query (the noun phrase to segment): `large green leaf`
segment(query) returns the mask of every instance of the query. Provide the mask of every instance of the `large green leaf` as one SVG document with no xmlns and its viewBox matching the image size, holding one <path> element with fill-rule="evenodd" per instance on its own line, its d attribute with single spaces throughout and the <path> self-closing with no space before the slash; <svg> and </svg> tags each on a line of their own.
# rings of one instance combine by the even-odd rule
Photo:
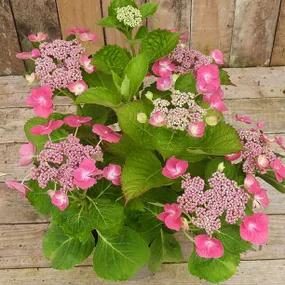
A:
<svg viewBox="0 0 285 285">
<path fill-rule="evenodd" d="M 84 104 L 84 105 L 81 109 L 83 115 L 92 117 L 92 121 L 95 123 L 98 123 L 105 124 L 111 111 L 108 107 L 103 106 L 94 104 Z"/>
<path fill-rule="evenodd" d="M 94 238 L 90 232 L 88 239 L 83 242 L 76 237 L 66 234 L 60 226 L 55 225 L 51 225 L 48 231 L 45 235 L 43 241 L 43 250 L 45 257 L 51 261 L 51 266 L 56 269 L 68 269 L 80 263 L 85 259 L 92 253 L 94 246 Z"/>
<path fill-rule="evenodd" d="M 117 93 L 117 89 L 113 81 L 113 79 L 112 75 L 104 73 L 105 72 L 99 71 L 97 71 L 90 74 L 89 74 L 85 72 L 83 74 L 83 78 L 89 87 L 89 88 L 94 87 L 104 87 L 110 90 L 115 93 Z"/>
<path fill-rule="evenodd" d="M 158 7 L 158 3 L 153 3 L 149 2 L 151 3 L 145 3 L 141 5 L 140 9 L 141 15 L 142 13 L 142 18 L 144 18 L 148 17 L 152 15 L 156 12 Z"/>
<path fill-rule="evenodd" d="M 93 263 L 94 261 L 94 269 L 98 276 L 108 280 L 126 280 L 131 277 L 141 268 L 145 265 L 149 257 L 149 249 L 146 243 L 139 234 L 129 228 L 125 227 L 119 234 L 105 234 L 98 232 L 99 239 L 95 249 Z"/>
<path fill-rule="evenodd" d="M 106 88 L 102 87 L 92 87 L 94 88 L 90 88 L 81 95 L 77 97 L 76 102 L 78 104 L 84 103 L 91 104 L 95 104 L 113 108 L 119 105 L 121 101 L 121 97 L 120 94 L 112 92 L 112 91 Z"/>
<path fill-rule="evenodd" d="M 174 182 L 165 177 L 161 174 L 162 168 L 160 162 L 153 152 L 149 151 L 142 151 L 140 152 L 131 152 L 128 156 L 124 165 L 121 178 L 122 182 L 122 190 L 124 194 L 127 201 L 128 201 L 141 195 L 150 189 L 155 188 L 166 185 L 170 185 Z"/>
<path fill-rule="evenodd" d="M 166 233 L 161 229 L 158 236 L 155 239 L 151 244 L 150 249 L 151 253 L 148 265 L 151 271 L 155 272 L 159 270 L 163 262 L 179 262 L 183 261 L 183 259 L 181 249 L 179 244 L 173 235 L 174 234 L 170 234 Z"/>
<path fill-rule="evenodd" d="M 259 174 L 259 177 L 263 179 L 263 180 L 269 184 L 277 190 L 282 193 L 285 193 L 285 180 L 282 182 L 281 183 L 277 181 L 275 177 L 273 172 L 269 172 L 265 174 Z"/>
<path fill-rule="evenodd" d="M 109 74 L 113 71 L 118 74 L 121 75 L 125 69 L 127 65 L 130 60 L 131 56 L 127 49 L 122 48 L 116 45 L 108 45 L 102 48 L 93 55 L 93 62 L 97 69 Z"/>
<path fill-rule="evenodd" d="M 197 93 L 196 86 L 196 82 L 194 77 L 192 73 L 188 73 L 179 76 L 175 83 L 175 89 L 180 91 L 183 92 L 190 92 L 194 94 Z"/>
<path fill-rule="evenodd" d="M 189 260 L 188 267 L 190 273 L 198 277 L 206 280 L 213 283 L 217 283 L 222 282 L 228 279 L 235 274 L 238 265 L 240 261 L 239 255 L 234 255 L 229 253 L 225 251 L 224 256 L 220 258 L 216 259 L 208 259 L 202 258 L 196 255 L 194 250 Z"/>
<path fill-rule="evenodd" d="M 141 48 L 141 52 L 144 52 L 147 56 L 149 60 L 150 61 L 154 61 L 169 54 L 177 45 L 179 40 L 179 35 L 178 33 L 174 33 L 167 30 L 164 30 L 158 29 L 148 33 L 142 40 Z"/>
<path fill-rule="evenodd" d="M 130 61 L 126 67 L 122 83 L 121 92 L 125 99 L 129 100 L 135 96 L 139 89 L 148 71 L 148 61 L 145 55 L 143 54 L 139 54 Z"/>
</svg>

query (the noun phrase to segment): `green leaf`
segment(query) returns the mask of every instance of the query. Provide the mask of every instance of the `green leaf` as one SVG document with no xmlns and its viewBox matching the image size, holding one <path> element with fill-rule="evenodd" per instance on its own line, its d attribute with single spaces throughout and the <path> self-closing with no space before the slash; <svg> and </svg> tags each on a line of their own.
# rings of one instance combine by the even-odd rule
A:
<svg viewBox="0 0 285 285">
<path fill-rule="evenodd" d="M 121 99 L 120 94 L 112 92 L 112 91 L 106 88 L 102 87 L 92 87 L 94 88 L 90 88 L 81 95 L 77 97 L 76 102 L 78 104 L 84 103 L 101 105 L 107 107 L 113 108 L 119 105 L 121 101 Z"/>
<path fill-rule="evenodd" d="M 141 26 L 138 30 L 135 36 L 135 38 L 136 40 L 144 38 L 147 34 L 148 32 L 148 30 L 146 26 Z"/>
<path fill-rule="evenodd" d="M 94 87 L 104 87 L 110 90 L 115 93 L 117 92 L 117 89 L 113 81 L 112 75 L 108 74 L 105 73 L 100 71 L 97 71 L 90 74 L 86 73 L 87 72 L 83 73 L 83 77 L 84 81 L 88 84 L 89 88 Z"/>
<path fill-rule="evenodd" d="M 144 54 L 139 54 L 130 61 L 127 66 L 125 70 L 125 74 L 122 85 L 122 93 L 125 98 L 125 99 L 129 100 L 134 96 L 135 96 L 139 89 L 148 71 L 148 63 L 147 59 Z"/>
<path fill-rule="evenodd" d="M 188 264 L 188 268 L 191 274 L 198 277 L 206 280 L 213 283 L 217 283 L 222 282 L 228 279 L 235 274 L 238 265 L 240 261 L 239 255 L 233 255 L 225 251 L 224 256 L 218 259 L 208 259 L 202 258 L 196 255 L 195 251 L 193 251 Z"/>
<path fill-rule="evenodd" d="M 183 261 L 183 259 L 181 249 L 179 244 L 173 235 L 174 234 L 170 234 L 166 233 L 161 229 L 159 234 L 156 238 L 151 244 L 150 248 L 150 252 L 151 252 L 149 261 L 148 265 L 149 269 L 153 272 L 160 270 L 161 266 L 162 263 L 167 262 L 179 262 Z"/>
<path fill-rule="evenodd" d="M 175 89 L 180 91 L 183 92 L 190 92 L 194 94 L 198 93 L 197 92 L 196 87 L 196 81 L 192 73 L 188 73 L 179 76 L 175 83 Z"/>
<path fill-rule="evenodd" d="M 281 182 L 278 182 L 275 177 L 273 172 L 269 172 L 265 174 L 259 174 L 258 176 L 273 187 L 277 190 L 282 193 L 285 193 L 285 181 Z"/>
<path fill-rule="evenodd" d="M 92 253 L 94 246 L 94 239 L 91 233 L 88 238 L 83 242 L 76 237 L 66 234 L 60 226 L 51 225 L 48 231 L 45 235 L 43 241 L 43 250 L 45 257 L 51 261 L 51 266 L 56 269 L 68 269 L 80 263 L 85 259 Z"/>
<path fill-rule="evenodd" d="M 244 252 L 252 248 L 251 244 L 241 239 L 240 234 L 239 226 L 235 225 L 225 225 L 215 235 L 223 244 L 225 250 L 230 253 L 235 254 L 239 254 Z"/>
<path fill-rule="evenodd" d="M 122 182 L 122 190 L 124 194 L 127 201 L 135 198 L 141 195 L 150 189 L 172 184 L 173 182 L 161 174 L 162 169 L 161 164 L 157 157 L 153 153 L 149 151 L 143 151 L 139 152 L 133 152 L 129 154 L 124 165 L 121 178 Z"/>
<path fill-rule="evenodd" d="M 117 27 L 118 23 L 118 20 L 115 18 L 111 16 L 106 17 L 102 18 L 99 22 L 98 20 L 98 24 L 104 27 L 114 28 Z"/>
<path fill-rule="evenodd" d="M 174 33 L 167 30 L 164 30 L 158 29 L 148 33 L 142 40 L 141 48 L 141 52 L 144 52 L 147 56 L 149 60 L 151 62 L 156 60 L 169 54 L 177 45 L 179 41 L 179 35 L 178 33 Z"/>
<path fill-rule="evenodd" d="M 84 104 L 84 105 L 82 108 L 82 113 L 84 116 L 88 116 L 92 117 L 92 121 L 96 123 L 98 123 L 105 124 L 111 111 L 110 109 L 104 106 L 102 106 L 94 104 Z"/>
<path fill-rule="evenodd" d="M 114 45 L 108 45 L 102 48 L 93 55 L 93 62 L 97 69 L 109 74 L 113 71 L 119 75 L 121 75 L 124 71 L 127 65 L 131 58 L 131 56 L 127 49 L 119 47 L 120 46 Z"/>
<path fill-rule="evenodd" d="M 27 197 L 29 201 L 32 205 L 40 214 L 47 215 L 49 214 L 53 206 L 51 203 L 50 198 L 47 192 L 49 189 L 53 189 L 52 185 L 49 185 L 47 188 L 43 189 L 39 187 L 38 182 L 34 180 L 30 180 L 28 183 L 28 187 L 32 190 L 27 192 Z"/>
<path fill-rule="evenodd" d="M 158 3 L 145 3 L 140 6 L 140 11 L 142 15 L 142 17 L 143 19 L 152 15 L 156 12 L 158 7 Z"/>
<path fill-rule="evenodd" d="M 95 249 L 93 262 L 95 271 L 99 277 L 109 280 L 126 280 L 131 277 L 141 268 L 145 265 L 149 257 L 149 248 L 139 234 L 129 228 L 125 227 L 119 234 L 108 234 L 108 235 L 98 232 L 99 238 L 97 245 Z"/>
<path fill-rule="evenodd" d="M 220 70 L 220 80 L 222 85 L 230 85 L 235 86 L 237 85 L 233 84 L 231 80 L 230 81 L 230 77 L 229 75 L 225 70 L 221 69 Z"/>
<path fill-rule="evenodd" d="M 117 8 L 118 8 L 130 5 L 137 8 L 137 6 L 134 0 L 112 0 L 110 6 L 109 5 L 108 10 L 109 16 L 115 16 L 116 18 L 117 12 Z"/>
</svg>

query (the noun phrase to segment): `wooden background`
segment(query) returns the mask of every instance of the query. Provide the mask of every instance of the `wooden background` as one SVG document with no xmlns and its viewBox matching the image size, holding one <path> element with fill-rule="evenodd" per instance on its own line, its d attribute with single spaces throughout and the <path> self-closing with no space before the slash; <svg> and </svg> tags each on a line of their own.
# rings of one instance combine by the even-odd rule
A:
<svg viewBox="0 0 285 285">
<path fill-rule="evenodd" d="M 227 65 L 233 67 L 285 65 L 285 0 L 151 0 L 159 3 L 160 7 L 156 17 L 148 21 L 147 25 L 152 28 L 160 27 L 167 28 L 175 28 L 182 32 L 188 32 L 193 46 L 205 52 L 215 48 L 220 48 L 225 54 Z M 95 24 L 101 17 L 106 15 L 110 0 L 0 0 L 0 75 L 21 74 L 24 69 L 23 63 L 15 58 L 15 53 L 26 48 L 27 44 L 26 35 L 32 32 L 43 31 L 49 33 L 51 38 L 63 37 L 68 28 L 75 25 L 87 27 L 96 32 L 98 36 L 98 40 L 92 49 L 96 50 L 103 45 L 112 43 L 123 44 L 123 38 L 113 30 L 101 28 Z M 138 0 L 144 2 L 149 0 Z"/>
</svg>

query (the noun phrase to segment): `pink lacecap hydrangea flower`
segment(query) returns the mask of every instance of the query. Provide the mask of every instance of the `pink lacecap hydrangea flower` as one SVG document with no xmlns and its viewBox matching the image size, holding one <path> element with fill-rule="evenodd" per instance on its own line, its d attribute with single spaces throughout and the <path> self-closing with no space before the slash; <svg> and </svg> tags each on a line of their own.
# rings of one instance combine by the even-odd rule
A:
<svg viewBox="0 0 285 285">
<path fill-rule="evenodd" d="M 65 191 L 62 190 L 58 191 L 49 190 L 48 193 L 51 199 L 51 203 L 57 207 L 60 211 L 64 211 L 68 206 L 69 204 L 69 200 L 67 195 Z"/>
<path fill-rule="evenodd" d="M 67 87 L 69 91 L 73 93 L 77 96 L 81 95 L 84 92 L 88 89 L 88 85 L 82 80 L 78 80 L 78 81 L 73 82 L 69 84 L 68 85 Z"/>
<path fill-rule="evenodd" d="M 26 102 L 27 105 L 33 107 L 34 109 L 35 114 L 40 117 L 46 118 L 50 117 L 49 116 L 53 111 L 53 103 L 52 99 L 53 95 L 51 88 L 48 86 L 41 86 L 43 87 L 39 87 L 32 89 L 30 96 L 27 97 Z"/>
<path fill-rule="evenodd" d="M 282 182 L 285 178 L 285 167 L 282 163 L 280 159 L 276 158 L 271 164 L 271 166 L 275 174 L 275 177 L 278 182 Z"/>
<path fill-rule="evenodd" d="M 103 177 L 110 181 L 115 185 L 120 185 L 121 183 L 120 179 L 121 175 L 121 166 L 119 165 L 114 164 L 110 164 L 104 168 L 103 171 Z"/>
<path fill-rule="evenodd" d="M 92 129 L 93 133 L 97 134 L 100 138 L 102 140 L 104 140 L 110 143 L 117 143 L 120 141 L 121 137 L 122 136 L 111 129 L 111 128 L 101 124 L 94 124 Z"/>
<path fill-rule="evenodd" d="M 6 182 L 5 180 L 5 185 L 6 183 L 7 187 L 13 190 L 16 190 L 22 197 L 26 197 L 27 194 L 29 190 L 29 188 L 28 188 L 23 184 L 13 180 L 7 180 Z"/>
<path fill-rule="evenodd" d="M 165 204 L 164 207 L 164 212 L 160 213 L 157 217 L 160 221 L 164 222 L 166 227 L 173 230 L 178 231 L 179 231 L 182 225 L 182 221 L 181 214 L 182 214 L 181 209 L 180 209 L 178 204 L 172 203 L 174 204 Z"/>
<path fill-rule="evenodd" d="M 31 42 L 40 42 L 45 41 L 48 37 L 48 35 L 47 34 L 42 32 L 38 32 L 37 34 L 32 34 L 28 35 L 28 40 Z"/>
<path fill-rule="evenodd" d="M 203 234 L 195 236 L 194 240 L 195 246 L 195 250 L 197 255 L 203 258 L 219 258 L 223 256 L 224 254 L 224 248 L 222 242 L 219 240 L 211 237 L 205 234 Z"/>
<path fill-rule="evenodd" d="M 188 132 L 191 136 L 199 138 L 203 137 L 205 132 L 205 123 L 203 122 L 192 122 L 194 123 L 190 123 L 188 127 Z"/>
<path fill-rule="evenodd" d="M 244 186 L 247 191 L 252 194 L 256 194 L 260 192 L 261 191 L 261 187 L 260 184 L 254 176 L 255 175 L 249 174 L 247 174 L 245 179 L 244 182 Z"/>
<path fill-rule="evenodd" d="M 65 117 L 63 120 L 65 124 L 71 127 L 76 128 L 81 126 L 91 121 L 92 119 L 91 117 L 85 116 L 72 115 Z"/>
<path fill-rule="evenodd" d="M 166 177 L 170 178 L 171 179 L 175 179 L 183 175 L 187 170 L 188 166 L 188 162 L 184 160 L 180 160 L 172 156 L 167 160 L 165 165 L 162 170 L 162 174 Z"/>
<path fill-rule="evenodd" d="M 97 38 L 96 34 L 95 34 L 91 32 L 81 32 L 83 33 L 79 33 L 79 39 L 84 42 L 89 41 L 93 41 L 94 43 L 97 39 Z"/>
<path fill-rule="evenodd" d="M 241 225 L 240 226 L 240 232 L 241 238 L 254 244 L 258 245 L 262 245 L 268 242 L 268 216 L 263 213 L 256 213 L 250 216 L 246 216 L 243 220 Z"/>
<path fill-rule="evenodd" d="M 67 30 L 67 34 L 70 35 L 75 35 L 77 34 L 89 32 L 89 29 L 81 27 L 74 26 L 76 27 L 72 27 Z"/>
<path fill-rule="evenodd" d="M 242 122 L 246 124 L 252 124 L 252 120 L 250 116 L 244 115 L 236 114 L 234 118 L 235 118 L 236 121 L 238 121 Z"/>
<path fill-rule="evenodd" d="M 214 59 L 215 63 L 219 65 L 223 65 L 224 63 L 224 56 L 222 52 L 223 51 L 221 51 L 217 49 L 216 49 L 212 51 L 211 50 L 210 54 L 213 59 Z"/>
<path fill-rule="evenodd" d="M 63 120 L 50 120 L 48 123 L 40 125 L 37 125 L 31 128 L 30 133 L 36 135 L 49 135 L 54 131 L 57 129 L 58 129 L 64 124 Z"/>
<path fill-rule="evenodd" d="M 32 51 L 26 52 L 17 53 L 16 55 L 16 59 L 17 58 L 22 60 L 33 59 L 40 57 L 41 54 L 40 53 L 39 49 L 33 49 Z"/>
<path fill-rule="evenodd" d="M 197 81 L 196 86 L 197 84 L 197 90 L 204 94 L 216 92 L 220 87 L 220 83 L 219 70 L 218 66 L 214 64 L 208 64 L 210 65 L 202 66 L 197 70 L 197 74 L 196 79 Z"/>
<path fill-rule="evenodd" d="M 264 189 L 259 189 L 261 190 L 254 195 L 254 200 L 260 204 L 261 206 L 265 208 L 269 206 L 270 202 L 269 198 L 267 194 L 267 191 Z"/>
<path fill-rule="evenodd" d="M 173 71 L 175 70 L 175 66 L 171 61 L 168 57 L 161 59 L 155 62 L 152 67 L 152 70 L 155 75 L 161 77 L 168 77 L 172 76 Z"/>
<path fill-rule="evenodd" d="M 152 126 L 159 127 L 160 127 L 166 124 L 166 121 L 165 116 L 162 111 L 158 111 L 154 112 L 151 116 L 149 120 L 149 122 Z"/>
<path fill-rule="evenodd" d="M 91 60 L 87 55 L 83 55 L 80 59 L 80 63 L 83 68 L 86 72 L 90 74 L 94 72 L 96 70 L 95 65 L 94 67 L 91 63 Z"/>
<path fill-rule="evenodd" d="M 36 150 L 35 146 L 31 143 L 30 142 L 25 144 L 24 144 L 20 147 L 19 154 L 20 156 L 19 165 L 23 166 L 30 165 L 28 164 L 32 163 L 34 155 L 36 151 Z"/>
<path fill-rule="evenodd" d="M 74 171 L 73 176 L 74 174 L 74 184 L 80 188 L 86 190 L 96 184 L 97 182 L 96 178 L 94 178 L 94 176 L 102 174 L 102 170 L 98 169 L 95 164 L 95 162 L 91 159 L 84 159 L 80 164 L 78 168 Z"/>
<path fill-rule="evenodd" d="M 172 77 L 168 76 L 169 77 L 158 77 L 156 80 L 156 88 L 161 91 L 165 91 L 169 90 L 172 86 L 173 80 L 172 82 Z"/>
</svg>

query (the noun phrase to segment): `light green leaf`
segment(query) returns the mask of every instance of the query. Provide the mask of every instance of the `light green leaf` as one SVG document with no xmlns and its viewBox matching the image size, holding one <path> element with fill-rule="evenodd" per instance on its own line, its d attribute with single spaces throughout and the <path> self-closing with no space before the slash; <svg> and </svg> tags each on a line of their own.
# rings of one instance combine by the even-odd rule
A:
<svg viewBox="0 0 285 285">
<path fill-rule="evenodd" d="M 196 81 L 192 73 L 186 73 L 188 74 L 180 75 L 178 78 L 175 83 L 175 89 L 180 91 L 183 92 L 190 92 L 194 94 L 198 93 L 197 92 L 196 87 Z"/>
<path fill-rule="evenodd" d="M 112 92 L 112 91 L 106 88 L 102 87 L 92 87 L 94 88 L 90 88 L 81 95 L 77 97 L 76 102 L 78 104 L 86 103 L 89 104 L 94 104 L 101 105 L 107 107 L 113 108 L 119 105 L 121 101 L 121 99 L 120 94 Z"/>
<path fill-rule="evenodd" d="M 124 165 L 121 178 L 122 182 L 122 190 L 124 194 L 127 201 L 128 201 L 141 195 L 150 189 L 172 184 L 174 182 L 169 179 L 165 177 L 161 174 L 162 168 L 161 164 L 157 157 L 152 152 L 148 151 L 143 151 L 139 152 L 133 152 L 129 154 Z"/>
<path fill-rule="evenodd" d="M 228 279 L 235 274 L 238 265 L 240 261 L 239 255 L 233 255 L 225 251 L 224 256 L 218 259 L 208 259 L 202 258 L 196 255 L 194 250 L 188 262 L 188 268 L 191 274 L 198 277 L 206 280 L 213 283 L 217 283 L 222 282 Z"/>
<path fill-rule="evenodd" d="M 167 55 L 177 46 L 179 39 L 179 35 L 178 33 L 174 33 L 167 30 L 164 30 L 158 29 L 148 33 L 142 40 L 141 48 L 141 52 L 145 53 L 151 62 L 156 60 Z"/>
<path fill-rule="evenodd" d="M 115 17 L 109 16 L 102 18 L 99 22 L 98 20 L 98 24 L 104 27 L 114 28 L 117 27 L 118 23 L 118 21 Z"/>
<path fill-rule="evenodd" d="M 114 45 L 108 45 L 102 48 L 93 55 L 93 62 L 97 69 L 109 74 L 113 71 L 119 75 L 121 75 L 124 71 L 127 65 L 131 58 L 131 56 L 127 49 L 119 47 L 120 46 Z"/>
<path fill-rule="evenodd" d="M 43 250 L 45 257 L 51 261 L 51 266 L 56 269 L 68 269 L 80 263 L 90 255 L 93 250 L 94 246 L 94 239 L 91 233 L 88 238 L 83 243 L 76 237 L 66 234 L 60 226 L 51 225 L 48 231 L 45 235 L 43 241 Z"/>
<path fill-rule="evenodd" d="M 220 80 L 222 85 L 230 85 L 237 86 L 231 82 L 230 77 L 229 75 L 225 70 L 221 69 L 220 70 Z"/>
<path fill-rule="evenodd" d="M 151 244 L 150 249 L 151 253 L 148 265 L 150 270 L 154 272 L 158 271 L 161 267 L 162 262 L 179 262 L 183 261 L 183 259 L 181 249 L 179 244 L 173 235 L 174 234 L 170 234 L 166 233 L 161 229 L 159 234 Z"/>
<path fill-rule="evenodd" d="M 108 235 L 98 232 L 99 238 L 97 245 L 95 249 L 93 262 L 95 271 L 99 277 L 109 280 L 126 280 L 131 277 L 141 268 L 145 265 L 149 257 L 149 248 L 139 234 L 129 228 L 125 227 L 119 234 L 108 234 Z"/>
<path fill-rule="evenodd" d="M 127 66 L 125 70 L 125 76 L 123 80 L 122 87 L 122 93 L 125 98 L 125 99 L 129 100 L 135 96 L 139 89 L 148 71 L 148 62 L 146 56 L 143 54 L 139 54 L 130 61 Z"/>
<path fill-rule="evenodd" d="M 140 11 L 142 15 L 142 17 L 143 19 L 152 15 L 156 12 L 158 7 L 158 3 L 145 3 L 140 6 Z"/>
</svg>

